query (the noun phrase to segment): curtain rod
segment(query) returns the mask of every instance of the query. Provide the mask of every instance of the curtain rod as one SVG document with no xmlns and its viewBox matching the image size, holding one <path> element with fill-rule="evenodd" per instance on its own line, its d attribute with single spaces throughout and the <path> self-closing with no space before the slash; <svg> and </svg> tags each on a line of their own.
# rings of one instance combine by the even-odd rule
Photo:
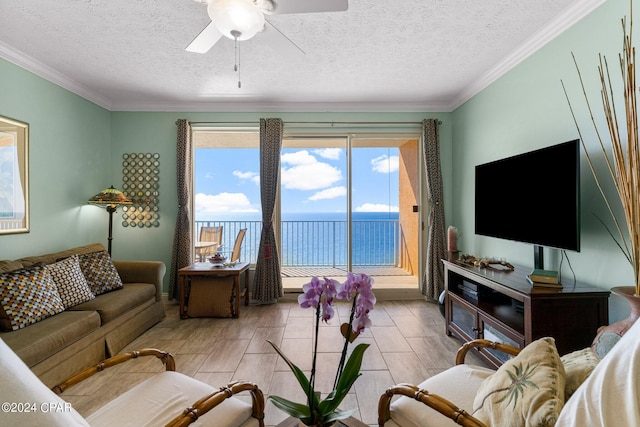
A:
<svg viewBox="0 0 640 427">
<path fill-rule="evenodd" d="M 333 121 L 305 122 L 287 121 L 283 121 L 284 125 L 332 125 L 393 125 L 421 125 L 423 122 L 360 122 L 338 121 Z M 237 125 L 256 125 L 260 122 L 252 121 L 237 122 L 221 121 L 219 122 L 213 121 L 207 122 L 189 122 L 193 125 L 209 125 L 214 124 Z M 442 120 L 437 120 L 438 124 L 442 124 Z"/>
</svg>

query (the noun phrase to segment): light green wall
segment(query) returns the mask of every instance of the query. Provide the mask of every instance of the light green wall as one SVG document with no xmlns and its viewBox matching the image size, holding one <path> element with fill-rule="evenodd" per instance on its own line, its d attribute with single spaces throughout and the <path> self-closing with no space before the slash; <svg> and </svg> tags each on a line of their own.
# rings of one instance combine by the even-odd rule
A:
<svg viewBox="0 0 640 427">
<path fill-rule="evenodd" d="M 595 154 L 598 149 L 592 125 L 589 121 L 571 52 L 575 52 L 598 122 L 602 122 L 597 69 L 599 52 L 606 55 L 610 62 L 613 75 L 618 79 L 617 55 L 622 45 L 621 18 L 628 13 L 628 1 L 609 1 L 460 107 L 453 113 L 453 195 L 453 220 L 461 232 L 461 250 L 475 255 L 505 257 L 512 263 L 533 266 L 533 246 L 499 239 L 476 236 L 474 230 L 474 167 L 478 164 L 579 137 L 561 85 L 561 79 L 565 84 L 589 152 Z M 591 213 L 608 220 L 609 216 L 583 154 L 581 165 L 581 204 L 582 216 L 581 253 L 567 252 L 571 264 L 579 281 L 605 288 L 633 283 L 633 273 L 630 266 L 603 227 Z M 610 303 L 612 321 L 628 315 L 628 306 L 613 295 Z M 496 182 L 494 188 L 486 188 L 486 197 L 494 197 L 497 210 L 503 202 L 509 204 L 509 195 L 500 192 L 500 182 Z M 560 251 L 545 249 L 545 264 L 546 268 L 559 268 Z M 571 272 L 566 260 L 562 267 L 563 277 L 571 279 Z M 535 209 L 552 209 L 552 207 L 531 207 Z M 545 173 L 543 164 L 539 173 Z M 601 156 L 595 155 L 597 161 Z"/>
<path fill-rule="evenodd" d="M 99 208 L 85 205 L 88 199 L 110 183 L 108 166 L 111 161 L 111 113 L 80 97 L 71 93 L 12 64 L 0 59 L 0 115 L 28 123 L 30 135 L 29 157 L 30 161 L 30 232 L 23 234 L 0 235 L 0 259 L 14 259 L 22 256 L 41 254 L 95 241 L 100 241 L 107 232 L 107 214 Z"/>
</svg>

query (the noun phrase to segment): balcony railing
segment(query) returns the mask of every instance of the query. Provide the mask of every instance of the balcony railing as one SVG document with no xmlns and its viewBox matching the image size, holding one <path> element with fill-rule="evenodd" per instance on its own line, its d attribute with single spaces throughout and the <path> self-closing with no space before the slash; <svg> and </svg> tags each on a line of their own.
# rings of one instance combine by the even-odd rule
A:
<svg viewBox="0 0 640 427">
<path fill-rule="evenodd" d="M 281 221 L 281 267 L 342 267 L 348 264 L 347 253 L 347 221 Z M 397 266 L 399 261 L 399 222 L 395 220 L 353 220 L 352 225 L 352 266 Z M 242 247 L 241 260 L 256 263 L 262 227 L 262 221 L 195 221 L 195 236 L 199 236 L 201 227 L 206 226 L 223 226 L 222 252 L 230 253 L 239 229 L 248 228 Z"/>
</svg>

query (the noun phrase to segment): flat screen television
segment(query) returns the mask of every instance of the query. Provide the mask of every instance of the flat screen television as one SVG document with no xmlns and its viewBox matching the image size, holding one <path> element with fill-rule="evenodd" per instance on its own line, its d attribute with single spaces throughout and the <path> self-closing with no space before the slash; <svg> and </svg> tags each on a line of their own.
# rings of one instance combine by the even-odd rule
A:
<svg viewBox="0 0 640 427">
<path fill-rule="evenodd" d="M 576 251 L 580 251 L 580 148 L 579 139 L 566 142 L 476 166 L 475 173 L 475 234 L 534 244 L 536 249 L 536 268 L 542 268 L 542 260 L 537 259 L 541 255 L 542 247 L 549 247 Z"/>
</svg>

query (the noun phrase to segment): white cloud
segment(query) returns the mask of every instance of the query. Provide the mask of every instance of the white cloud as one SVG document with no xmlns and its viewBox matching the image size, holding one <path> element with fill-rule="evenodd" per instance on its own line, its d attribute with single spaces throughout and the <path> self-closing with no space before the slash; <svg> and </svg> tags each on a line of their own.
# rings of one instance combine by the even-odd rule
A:
<svg viewBox="0 0 640 427">
<path fill-rule="evenodd" d="M 288 168 L 283 168 L 281 174 L 281 180 L 282 184 L 286 189 L 309 190 L 316 190 L 326 188 L 331 186 L 337 182 L 342 180 L 342 174 L 339 169 L 326 163 L 318 162 L 319 163 L 301 165 Z"/>
<path fill-rule="evenodd" d="M 338 148 L 325 148 L 321 149 L 313 150 L 315 151 L 313 152 L 324 158 L 332 160 L 337 160 L 339 159 L 342 152 L 342 149 Z"/>
<path fill-rule="evenodd" d="M 347 195 L 346 187 L 342 186 L 337 186 L 339 187 L 334 187 L 323 190 L 316 193 L 308 198 L 308 200 L 315 201 L 315 200 L 332 199 L 343 196 Z"/>
<path fill-rule="evenodd" d="M 399 212 L 399 206 L 390 206 L 385 204 L 365 203 L 355 208 L 354 212 Z"/>
<path fill-rule="evenodd" d="M 258 186 L 260 182 L 260 178 L 258 173 L 249 171 L 250 172 L 246 172 L 238 171 L 237 170 L 232 172 L 232 174 L 242 180 L 248 180 L 256 184 Z"/>
<path fill-rule="evenodd" d="M 282 163 L 292 165 L 291 167 L 282 167 L 281 172 L 281 183 L 286 189 L 309 190 L 316 190 L 330 187 L 337 182 L 342 180 L 342 173 L 340 169 L 324 162 L 320 162 L 306 150 L 302 150 L 294 153 L 289 153 L 282 155 Z"/>
<path fill-rule="evenodd" d="M 233 175 L 241 179 L 246 180 L 252 179 L 253 177 L 257 175 L 257 173 L 253 172 L 244 172 L 236 170 L 232 172 Z"/>
<path fill-rule="evenodd" d="M 195 206 L 196 214 L 222 213 L 227 212 L 259 212 L 259 210 L 252 206 L 247 196 L 243 193 L 230 193 L 224 192 L 219 194 L 211 195 L 200 193 L 196 194 L 195 199 Z"/>
<path fill-rule="evenodd" d="M 371 160 L 372 168 L 373 171 L 381 173 L 389 173 L 398 171 L 399 167 L 399 156 L 392 156 L 382 155 Z"/>
<path fill-rule="evenodd" d="M 297 165 L 301 165 L 317 163 L 318 161 L 315 157 L 310 154 L 307 150 L 303 150 L 284 154 L 281 157 L 281 162 L 286 164 Z"/>
</svg>

